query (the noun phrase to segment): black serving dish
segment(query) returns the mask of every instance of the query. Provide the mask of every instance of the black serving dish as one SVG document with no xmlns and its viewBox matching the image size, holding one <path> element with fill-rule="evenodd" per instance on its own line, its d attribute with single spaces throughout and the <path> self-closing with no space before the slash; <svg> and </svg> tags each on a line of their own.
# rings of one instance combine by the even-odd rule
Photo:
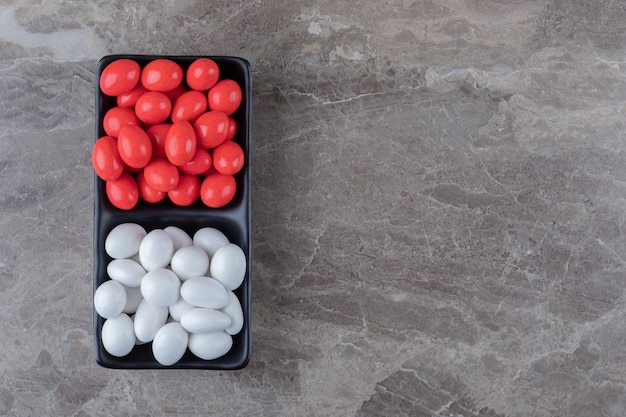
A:
<svg viewBox="0 0 626 417">
<path fill-rule="evenodd" d="M 188 207 L 179 207 L 167 200 L 157 204 L 140 201 L 132 210 L 120 210 L 113 206 L 106 196 L 105 183 L 94 174 L 94 274 L 93 291 L 108 278 L 106 268 L 111 259 L 104 250 L 104 239 L 114 227 L 122 223 L 137 223 L 148 231 L 169 226 L 178 226 L 192 236 L 199 229 L 205 227 L 215 227 L 224 233 L 231 242 L 241 247 L 247 258 L 247 271 L 243 283 L 235 292 L 242 306 L 244 317 L 244 325 L 240 333 L 233 337 L 233 346 L 227 354 L 214 360 L 201 360 L 188 350 L 180 361 L 171 366 L 163 366 L 156 361 L 151 351 L 151 343 L 135 346 L 131 353 L 123 357 L 114 357 L 104 349 L 101 338 L 101 331 L 104 320 L 94 311 L 94 333 L 95 355 L 97 363 L 103 367 L 122 369 L 198 369 L 231 370 L 240 369 L 246 366 L 250 358 L 251 344 L 250 308 L 251 304 L 251 198 L 250 193 L 251 181 L 250 158 L 251 126 L 251 76 L 248 62 L 242 58 L 219 56 L 167 56 L 145 55 L 111 55 L 100 59 L 96 73 L 96 91 L 95 114 L 96 125 L 95 140 L 105 135 L 102 122 L 105 113 L 116 104 L 115 98 L 104 95 L 99 88 L 100 73 L 110 62 L 124 58 L 135 60 L 142 68 L 151 60 L 165 58 L 175 61 L 185 70 L 197 58 L 205 57 L 213 59 L 220 67 L 220 79 L 234 79 L 242 89 L 242 100 L 240 108 L 232 115 L 238 126 L 237 135 L 234 140 L 241 145 L 246 157 L 244 168 L 236 175 L 237 189 L 235 196 L 229 204 L 219 209 L 208 208 L 200 200 Z"/>
</svg>

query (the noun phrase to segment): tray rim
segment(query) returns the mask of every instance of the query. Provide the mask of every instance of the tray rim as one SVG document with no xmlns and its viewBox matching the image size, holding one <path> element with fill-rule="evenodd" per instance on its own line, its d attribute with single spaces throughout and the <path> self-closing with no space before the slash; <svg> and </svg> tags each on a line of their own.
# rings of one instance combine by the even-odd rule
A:
<svg viewBox="0 0 626 417">
<path fill-rule="evenodd" d="M 94 142 L 100 137 L 102 132 L 100 128 L 102 114 L 101 99 L 104 94 L 99 90 L 99 78 L 102 71 L 107 64 L 119 59 L 131 59 L 148 62 L 157 59 L 169 59 L 183 61 L 190 63 L 197 58 L 205 58 L 236 63 L 242 72 L 243 80 L 242 91 L 245 97 L 245 107 L 243 115 L 246 121 L 243 143 L 246 156 L 246 162 L 242 178 L 245 185 L 242 198 L 245 206 L 242 213 L 231 213 L 227 216 L 220 215 L 221 209 L 206 209 L 212 214 L 207 218 L 214 217 L 219 218 L 223 221 L 234 221 L 232 217 L 238 214 L 247 227 L 243 232 L 247 242 L 244 249 L 247 256 L 246 276 L 242 285 L 246 287 L 242 292 L 243 297 L 240 301 L 244 307 L 244 330 L 242 352 L 238 360 L 226 363 L 218 358 L 209 362 L 198 358 L 192 362 L 181 361 L 171 366 L 160 365 L 156 360 L 129 363 L 128 366 L 119 364 L 124 358 L 106 359 L 110 355 L 103 351 L 100 338 L 101 324 L 105 321 L 93 310 L 93 331 L 95 359 L 100 366 L 111 369 L 194 369 L 217 370 L 238 370 L 247 366 L 251 356 L 251 262 L 252 258 L 251 173 L 252 109 L 251 103 L 252 95 L 252 79 L 250 65 L 246 59 L 238 56 L 218 55 L 201 55 L 115 54 L 102 56 L 97 64 L 95 75 L 95 124 Z M 99 187 L 103 187 L 103 181 L 94 173 L 94 201 L 93 244 L 94 257 L 93 264 L 93 293 L 97 288 L 99 282 L 98 271 L 101 266 L 99 260 L 99 231 L 102 221 L 102 210 L 101 201 L 98 197 Z M 114 209 L 112 216 L 117 212 L 121 218 L 132 216 L 133 210 L 127 211 Z M 167 211 L 168 208 L 156 208 L 150 207 L 147 211 L 156 216 L 161 211 Z M 196 206 L 188 210 L 194 212 L 202 209 Z M 176 209 L 184 211 L 185 207 Z M 100 236 L 103 243 L 104 237 Z M 190 355 L 188 350 L 185 355 Z"/>
</svg>

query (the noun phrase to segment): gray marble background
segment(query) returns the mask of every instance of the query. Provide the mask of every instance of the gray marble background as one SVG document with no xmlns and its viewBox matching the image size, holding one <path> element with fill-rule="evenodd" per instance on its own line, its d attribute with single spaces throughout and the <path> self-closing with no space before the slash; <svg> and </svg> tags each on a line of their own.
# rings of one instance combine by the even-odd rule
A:
<svg viewBox="0 0 626 417">
<path fill-rule="evenodd" d="M 433 416 L 533 416 L 622 417 L 626 415 L 625 203 L 626 199 L 626 4 L 622 1 L 550 0 L 280 1 L 124 0 L 73 1 L 3 0 L 0 9 L 0 415 L 21 416 Z M 93 198 L 90 152 L 94 137 L 94 72 L 99 57 L 112 53 L 237 55 L 250 60 L 253 76 L 253 350 L 250 365 L 242 371 L 123 371 L 100 368 L 94 361 L 92 330 L 92 232 Z"/>
</svg>

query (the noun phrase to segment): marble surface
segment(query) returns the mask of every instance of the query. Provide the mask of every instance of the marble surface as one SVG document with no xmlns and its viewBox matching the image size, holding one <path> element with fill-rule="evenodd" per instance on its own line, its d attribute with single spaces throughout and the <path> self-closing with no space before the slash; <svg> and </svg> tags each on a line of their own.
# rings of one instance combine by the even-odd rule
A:
<svg viewBox="0 0 626 417">
<path fill-rule="evenodd" d="M 4 0 L 0 12 L 0 416 L 200 416 L 533 416 L 622 417 L 626 415 L 625 205 L 626 201 L 626 8 L 622 1 L 524 0 L 289 1 L 113 0 L 84 1 Z M 92 232 L 93 198 L 90 152 L 94 137 L 94 73 L 99 57 L 112 53 L 236 55 L 250 60 L 253 76 L 253 349 L 250 364 L 241 371 L 123 371 L 100 368 L 94 361 L 92 330 Z"/>
</svg>

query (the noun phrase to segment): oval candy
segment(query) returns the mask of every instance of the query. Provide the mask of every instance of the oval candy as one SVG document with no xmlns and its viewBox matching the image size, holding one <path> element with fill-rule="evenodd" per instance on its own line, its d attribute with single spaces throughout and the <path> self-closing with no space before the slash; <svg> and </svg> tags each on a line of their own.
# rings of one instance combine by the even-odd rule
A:
<svg viewBox="0 0 626 417">
<path fill-rule="evenodd" d="M 102 327 L 101 334 L 101 338 L 104 349 L 110 354 L 117 357 L 125 356 L 131 352 L 135 344 L 135 334 L 133 330 L 133 320 L 126 314 L 122 313 L 115 317 L 105 321 Z"/>
<path fill-rule="evenodd" d="M 160 229 L 156 229 L 149 232 L 142 240 L 139 249 L 139 257 L 141 265 L 148 271 L 159 268 L 162 268 L 168 265 L 174 252 L 174 247 L 171 237 L 164 231 Z"/>
<path fill-rule="evenodd" d="M 169 306 L 169 313 L 171 318 L 175 321 L 179 322 L 183 314 L 188 311 L 196 307 L 188 303 L 180 296 L 179 299 L 173 304 Z"/>
<path fill-rule="evenodd" d="M 152 349 L 155 359 L 161 364 L 165 366 L 170 366 L 176 363 L 183 357 L 188 345 L 188 332 L 178 323 L 172 322 L 166 324 L 157 331 L 152 342 Z"/>
<path fill-rule="evenodd" d="M 239 333 L 243 327 L 244 319 L 242 307 L 240 302 L 236 295 L 231 291 L 229 291 L 229 301 L 227 305 L 219 310 L 227 315 L 228 315 L 231 320 L 231 325 L 225 329 L 224 328 L 225 332 L 231 335 L 235 335 Z"/>
<path fill-rule="evenodd" d="M 140 284 L 142 279 L 146 272 L 142 266 L 137 262 L 131 259 L 113 259 L 107 266 L 107 274 L 111 279 L 119 282 L 126 287 L 138 287 Z"/>
<path fill-rule="evenodd" d="M 171 238 L 174 246 L 175 251 L 183 247 L 193 244 L 192 238 L 185 231 L 178 227 L 174 226 L 168 226 L 163 229 Z"/>
<path fill-rule="evenodd" d="M 247 270 L 245 254 L 241 248 L 234 244 L 230 243 L 219 247 L 211 259 L 210 272 L 210 276 L 220 282 L 226 289 L 231 291 L 239 287 L 243 281 Z"/>
<path fill-rule="evenodd" d="M 177 251 L 176 251 L 171 260 L 171 270 L 183 281 L 195 276 L 205 276 L 209 269 L 209 258 L 207 253 L 199 246 L 192 245 L 181 248 Z"/>
<path fill-rule="evenodd" d="M 148 302 L 145 299 L 140 302 L 134 317 L 134 329 L 137 339 L 141 342 L 148 342 L 152 341 L 158 330 L 166 323 L 168 315 L 168 308 L 156 306 Z"/>
<path fill-rule="evenodd" d="M 123 286 L 118 281 L 108 280 L 99 285 L 94 294 L 94 308 L 100 316 L 106 319 L 112 318 L 118 315 L 123 311 L 127 301 L 126 292 Z"/>
<path fill-rule="evenodd" d="M 211 258 L 217 249 L 226 244 L 230 243 L 228 238 L 224 234 L 224 233 L 217 229 L 212 227 L 205 227 L 196 231 L 193 237 L 193 244 L 198 246 L 204 249 Z"/>
<path fill-rule="evenodd" d="M 175 303 L 179 297 L 180 281 L 174 272 L 168 269 L 162 268 L 156 268 L 147 272 L 141 281 L 141 293 L 146 301 L 154 305 L 161 307 L 167 307 Z"/>
<path fill-rule="evenodd" d="M 226 354 L 231 348 L 233 344 L 232 336 L 222 331 L 217 332 L 198 334 L 190 334 L 188 344 L 189 350 L 198 357 L 205 360 L 212 360 L 220 357 Z"/>
<path fill-rule="evenodd" d="M 142 240 L 147 234 L 145 229 L 140 225 L 133 223 L 123 223 L 116 226 L 110 231 L 105 239 L 105 250 L 108 255 L 114 259 L 125 258 L 129 258 L 138 253 Z"/>
<path fill-rule="evenodd" d="M 231 325 L 231 318 L 226 314 L 217 310 L 206 308 L 193 308 L 184 313 L 181 317 L 180 322 L 183 328 L 191 333 L 206 333 L 224 330 Z"/>
<path fill-rule="evenodd" d="M 141 292 L 140 287 L 132 287 L 134 288 L 125 287 L 126 292 L 127 296 L 127 301 L 123 311 L 123 313 L 132 314 L 136 313 L 138 307 L 140 303 L 143 299 Z"/>
<path fill-rule="evenodd" d="M 182 298 L 190 304 L 199 307 L 218 309 L 223 307 L 229 302 L 227 290 L 215 279 L 203 276 L 199 276 L 190 278 L 181 285 L 180 292 Z"/>
</svg>

